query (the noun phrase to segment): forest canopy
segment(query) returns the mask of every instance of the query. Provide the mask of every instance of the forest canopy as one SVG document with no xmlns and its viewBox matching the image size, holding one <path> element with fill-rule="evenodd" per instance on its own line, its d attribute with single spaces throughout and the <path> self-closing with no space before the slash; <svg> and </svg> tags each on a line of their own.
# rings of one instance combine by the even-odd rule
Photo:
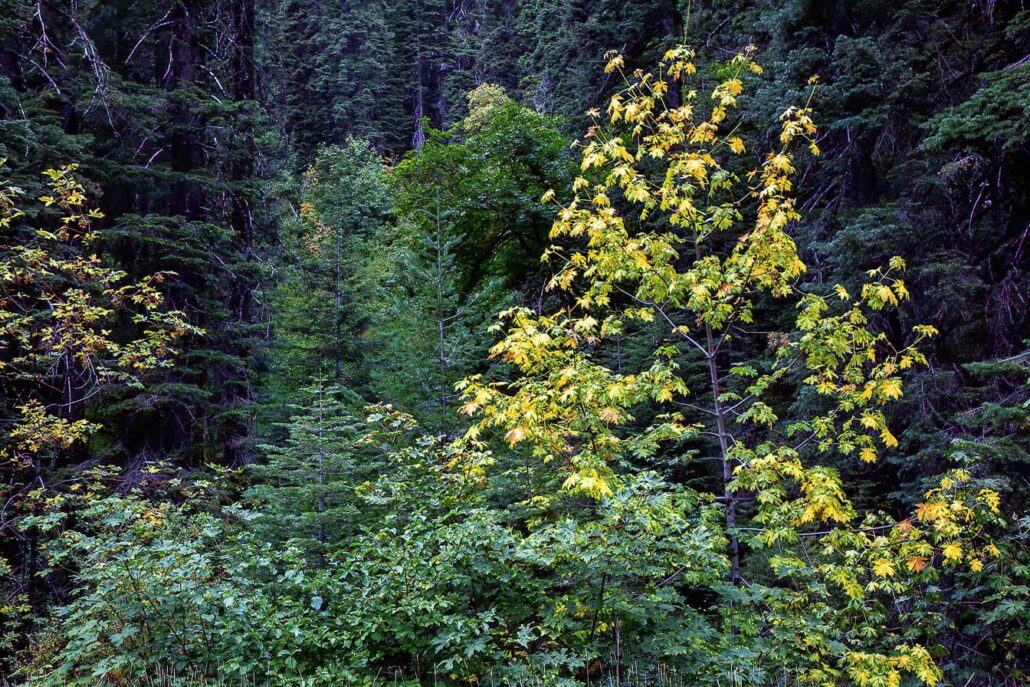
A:
<svg viewBox="0 0 1030 687">
<path fill-rule="evenodd" d="M 1027 260 L 1030 79 L 1030 13 L 1020 2 L 947 2 L 411 0 L 334 3 L 311 0 L 10 0 L 0 13 L 0 685 L 38 686 L 405 685 L 848 685 L 888 687 L 1030 685 L 1030 517 L 1027 513 L 1030 391 Z"/>
</svg>

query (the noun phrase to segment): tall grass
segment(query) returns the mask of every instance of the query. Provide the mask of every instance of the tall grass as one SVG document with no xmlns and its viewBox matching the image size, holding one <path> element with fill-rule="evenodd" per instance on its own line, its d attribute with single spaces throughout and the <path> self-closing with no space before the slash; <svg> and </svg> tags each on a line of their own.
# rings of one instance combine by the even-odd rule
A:
<svg viewBox="0 0 1030 687">
<path fill-rule="evenodd" d="M 360 684 L 301 676 L 290 676 L 277 680 L 259 679 L 253 676 L 213 676 L 197 671 L 181 671 L 160 669 L 152 673 L 133 677 L 113 676 L 88 683 L 87 687 L 413 687 L 442 687 L 452 682 L 438 675 L 425 676 L 420 683 L 400 670 L 380 675 Z M 662 666 L 649 666 L 643 670 L 632 664 L 622 674 L 606 673 L 592 677 L 586 684 L 590 687 L 688 687 L 686 680 L 673 669 Z M 538 678 L 517 679 L 496 677 L 491 671 L 478 682 L 464 683 L 471 687 L 554 687 Z M 32 687 L 33 682 L 23 683 L 0 677 L 0 687 Z M 722 687 L 735 687 L 738 681 L 729 681 Z"/>
</svg>

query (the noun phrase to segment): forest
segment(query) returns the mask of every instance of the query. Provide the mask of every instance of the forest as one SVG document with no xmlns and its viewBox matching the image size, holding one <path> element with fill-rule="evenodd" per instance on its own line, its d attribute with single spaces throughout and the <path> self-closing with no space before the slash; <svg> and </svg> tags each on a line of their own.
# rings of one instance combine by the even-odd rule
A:
<svg viewBox="0 0 1030 687">
<path fill-rule="evenodd" d="M 1030 4 L 1018 0 L 0 0 L 0 685 L 7 687 L 594 687 L 935 687 L 1030 686 Z"/>
</svg>

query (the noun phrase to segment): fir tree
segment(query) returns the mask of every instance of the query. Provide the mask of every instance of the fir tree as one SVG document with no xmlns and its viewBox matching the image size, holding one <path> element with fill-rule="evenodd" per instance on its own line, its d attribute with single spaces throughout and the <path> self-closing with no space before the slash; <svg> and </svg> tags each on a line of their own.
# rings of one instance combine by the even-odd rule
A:
<svg viewBox="0 0 1030 687">
<path fill-rule="evenodd" d="M 282 426 L 285 442 L 264 447 L 268 458 L 250 469 L 258 482 L 247 494 L 255 502 L 261 517 L 254 524 L 262 539 L 279 542 L 290 542 L 302 548 L 310 556 L 324 564 L 326 555 L 353 536 L 360 524 L 358 505 L 355 490 L 375 472 L 375 463 L 369 459 L 370 452 L 360 445 L 363 421 L 355 413 L 361 401 L 351 392 L 337 385 L 321 384 L 303 389 L 301 403 L 291 407 L 293 414 Z"/>
<path fill-rule="evenodd" d="M 408 226 L 409 235 L 403 245 L 394 244 L 398 253 L 393 284 L 389 284 L 384 305 L 374 318 L 368 334 L 371 344 L 369 360 L 373 364 L 370 388 L 378 398 L 389 400 L 414 415 L 427 430 L 447 434 L 456 428 L 454 385 L 474 370 L 485 358 L 485 334 L 492 317 L 509 298 L 498 279 L 486 280 L 470 292 L 462 293 L 454 251 L 464 237 L 448 233 L 438 203 L 432 212 L 425 212 L 423 220 Z"/>
<path fill-rule="evenodd" d="M 286 251 L 281 262 L 279 284 L 273 294 L 273 325 L 278 336 L 273 348 L 269 392 L 280 401 L 288 401 L 291 392 L 321 374 L 360 390 L 366 385 L 368 372 L 364 361 L 364 333 L 374 297 L 373 288 L 381 261 L 376 243 L 388 237 L 391 224 L 391 203 L 384 165 L 369 144 L 351 138 L 344 147 L 323 147 L 304 175 L 298 216 L 284 225 L 283 242 Z"/>
</svg>

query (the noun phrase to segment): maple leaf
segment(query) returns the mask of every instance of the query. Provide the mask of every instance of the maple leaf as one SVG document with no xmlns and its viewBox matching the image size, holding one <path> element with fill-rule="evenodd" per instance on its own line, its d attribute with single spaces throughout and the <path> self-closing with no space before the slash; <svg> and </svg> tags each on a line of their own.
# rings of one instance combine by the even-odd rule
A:
<svg viewBox="0 0 1030 687">
<path fill-rule="evenodd" d="M 892 564 L 889 560 L 881 558 L 875 561 L 873 565 L 873 571 L 877 576 L 884 577 L 894 576 L 895 570 Z"/>
<path fill-rule="evenodd" d="M 526 435 L 525 430 L 520 427 L 515 427 L 505 434 L 505 438 L 511 445 L 515 445 L 524 439 Z"/>
<path fill-rule="evenodd" d="M 902 393 L 900 380 L 893 378 L 885 380 L 880 384 L 879 391 L 882 396 L 892 399 L 897 399 L 902 397 Z"/>
<path fill-rule="evenodd" d="M 880 437 L 883 442 L 887 447 L 892 448 L 898 446 L 898 441 L 890 431 L 885 427 L 880 431 Z"/>
<path fill-rule="evenodd" d="M 927 565 L 927 558 L 923 556 L 910 556 L 906 562 L 906 567 L 912 572 L 918 573 L 925 569 Z"/>
<path fill-rule="evenodd" d="M 943 556 L 949 561 L 957 561 L 962 559 L 962 549 L 960 544 L 956 542 L 951 542 L 942 549 Z"/>
</svg>

